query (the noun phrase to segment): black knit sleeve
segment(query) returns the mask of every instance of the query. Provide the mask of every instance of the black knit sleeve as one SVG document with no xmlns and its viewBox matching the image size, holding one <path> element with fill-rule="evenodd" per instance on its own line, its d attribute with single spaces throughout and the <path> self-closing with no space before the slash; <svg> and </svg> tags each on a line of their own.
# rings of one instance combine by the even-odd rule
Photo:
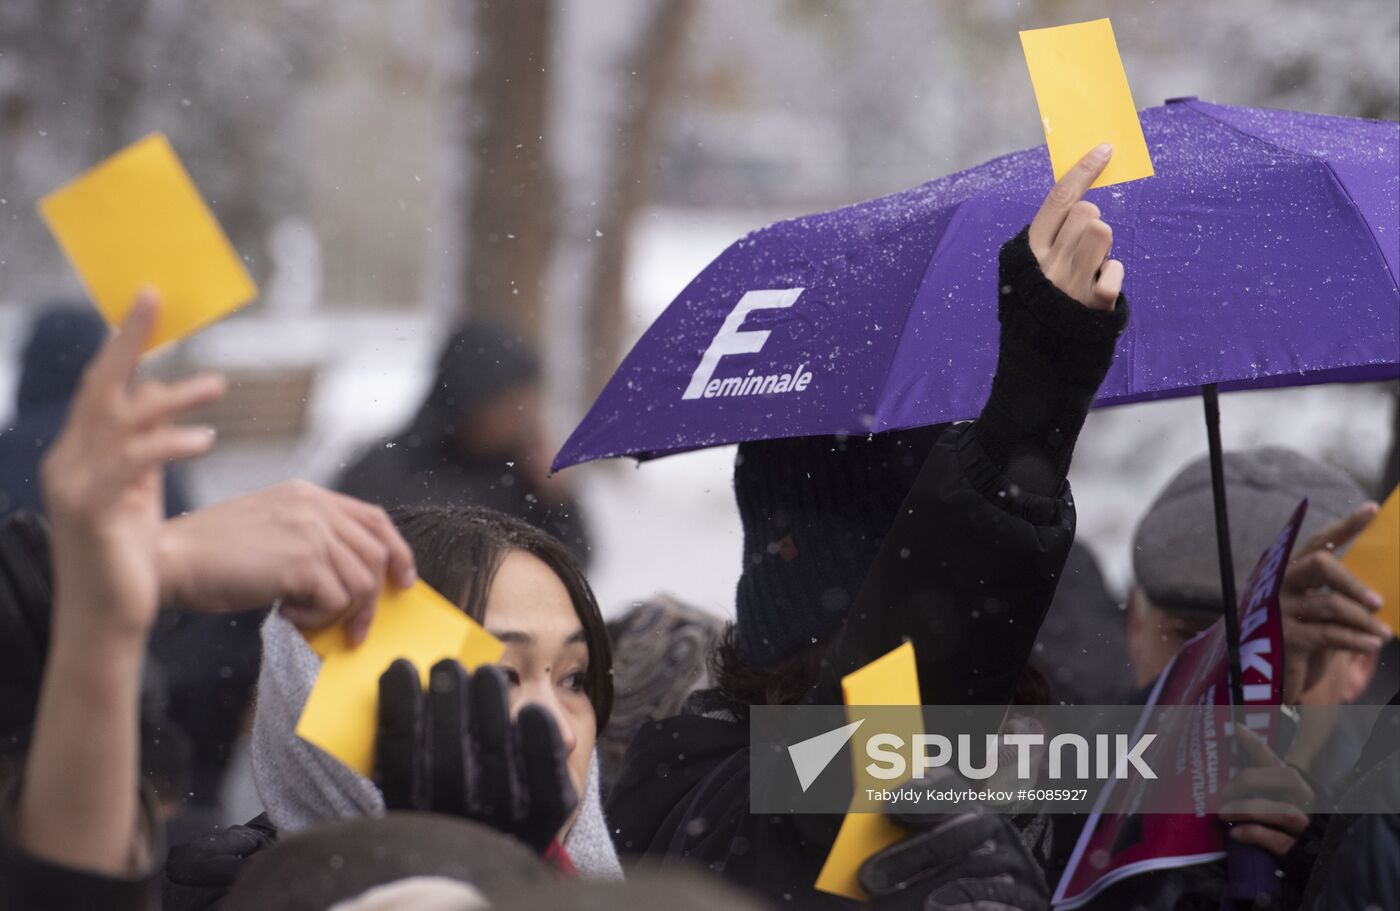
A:
<svg viewBox="0 0 1400 911">
<path fill-rule="evenodd" d="M 1112 362 L 1116 340 L 1127 324 L 1127 301 L 1120 296 L 1113 311 L 1091 310 L 1059 290 L 1042 274 L 1023 230 L 1001 249 L 999 309 L 1001 340 L 997 367 L 988 401 L 976 423 L 948 428 L 933 447 L 882 545 L 822 674 L 813 701 L 840 702 L 839 679 L 907 640 L 915 644 L 923 700 L 927 703 L 1004 705 L 1011 699 L 1052 598 L 1074 537 L 1075 513 L 1065 480 L 1073 447 L 1093 399 Z"/>
<path fill-rule="evenodd" d="M 991 391 L 973 430 L 986 453 L 1013 484 L 1042 496 L 1056 496 L 1067 475 L 1075 442 L 1099 387 L 1112 363 L 1116 341 L 1128 322 L 1127 298 L 1120 295 L 1113 310 L 1104 311 L 1088 308 L 1055 287 L 1044 275 L 1029 245 L 1028 227 L 1007 242 L 1000 252 L 998 315 L 1001 327 L 998 361 Z"/>
</svg>

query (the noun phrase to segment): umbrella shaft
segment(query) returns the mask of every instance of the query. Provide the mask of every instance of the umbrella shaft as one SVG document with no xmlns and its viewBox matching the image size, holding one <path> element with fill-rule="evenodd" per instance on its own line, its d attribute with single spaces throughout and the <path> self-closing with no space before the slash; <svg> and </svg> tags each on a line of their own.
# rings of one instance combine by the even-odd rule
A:
<svg viewBox="0 0 1400 911">
<path fill-rule="evenodd" d="M 1237 607 L 1238 602 L 1229 528 L 1223 460 L 1223 450 L 1220 432 L 1218 387 L 1214 384 L 1207 384 L 1202 388 L 1208 437 L 1210 469 L 1214 502 L 1214 512 L 1229 666 L 1231 699 L 1235 724 L 1242 721 L 1243 696 L 1240 654 L 1240 634 Z"/>
</svg>

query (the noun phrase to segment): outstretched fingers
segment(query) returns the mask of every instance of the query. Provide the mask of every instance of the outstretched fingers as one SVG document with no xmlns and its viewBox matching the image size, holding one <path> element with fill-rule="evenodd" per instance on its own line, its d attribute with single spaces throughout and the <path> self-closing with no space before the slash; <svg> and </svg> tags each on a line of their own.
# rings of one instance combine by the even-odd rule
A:
<svg viewBox="0 0 1400 911">
<path fill-rule="evenodd" d="M 205 373 L 168 383 L 153 381 L 143 383 L 132 391 L 130 408 L 127 419 L 132 426 L 143 428 L 169 422 L 180 416 L 212 404 L 223 396 L 226 390 L 226 380 L 218 373 Z"/>
</svg>

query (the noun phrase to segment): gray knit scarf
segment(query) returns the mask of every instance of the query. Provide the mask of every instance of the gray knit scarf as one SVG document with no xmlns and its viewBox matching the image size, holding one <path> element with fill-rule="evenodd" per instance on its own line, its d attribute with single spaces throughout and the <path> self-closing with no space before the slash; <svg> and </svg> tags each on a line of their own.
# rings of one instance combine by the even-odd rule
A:
<svg viewBox="0 0 1400 911">
<path fill-rule="evenodd" d="M 383 815 L 383 796 L 373 783 L 295 735 L 296 725 L 319 671 L 320 660 L 299 632 L 274 611 L 262 627 L 262 656 L 252 740 L 252 761 L 256 788 L 272 823 L 282 832 L 298 831 L 324 821 L 347 817 Z M 583 879 L 619 880 L 624 877 L 603 813 L 599 787 L 599 764 L 595 751 L 579 812 L 563 844 Z"/>
</svg>

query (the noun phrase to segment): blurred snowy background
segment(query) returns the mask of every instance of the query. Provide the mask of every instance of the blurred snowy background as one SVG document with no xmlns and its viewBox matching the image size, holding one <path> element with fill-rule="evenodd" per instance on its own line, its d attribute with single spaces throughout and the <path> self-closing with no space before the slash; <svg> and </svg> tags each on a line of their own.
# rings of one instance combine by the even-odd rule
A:
<svg viewBox="0 0 1400 911">
<path fill-rule="evenodd" d="M 36 198 L 122 145 L 156 129 L 168 132 L 264 291 L 257 303 L 163 357 L 171 369 L 191 364 L 223 366 L 236 380 L 219 452 L 193 468 L 194 494 L 204 503 L 293 476 L 328 482 L 355 447 L 399 428 L 416 408 L 447 327 L 468 312 L 515 320 L 547 353 L 551 429 L 560 443 L 630 343 L 709 259 L 744 232 L 771 221 L 900 189 L 1043 140 L 1016 30 L 1110 16 L 1139 107 L 1173 96 L 1387 119 L 1400 117 L 1400 10 L 1394 0 L 1098 0 L 925 0 L 765 0 L 740 4 L 718 0 L 246 0 L 237 4 L 198 0 L 3 0 L 0 20 L 0 414 L 13 402 L 15 355 L 36 302 L 79 291 L 34 211 Z M 733 450 L 714 450 L 643 464 L 597 464 L 571 470 L 597 544 L 592 575 L 606 613 L 659 590 L 727 615 L 739 566 L 740 538 L 729 486 Z M 1183 463 L 1206 449 L 1198 400 L 1111 409 L 1090 418 L 1073 471 L 1082 531 L 1116 585 L 1126 580 L 1130 531 L 1151 494 Z M 1222 405 L 1226 446 L 1288 444 L 1342 466 L 1374 491 L 1395 480 L 1396 384 L 1227 395 Z"/>
</svg>

